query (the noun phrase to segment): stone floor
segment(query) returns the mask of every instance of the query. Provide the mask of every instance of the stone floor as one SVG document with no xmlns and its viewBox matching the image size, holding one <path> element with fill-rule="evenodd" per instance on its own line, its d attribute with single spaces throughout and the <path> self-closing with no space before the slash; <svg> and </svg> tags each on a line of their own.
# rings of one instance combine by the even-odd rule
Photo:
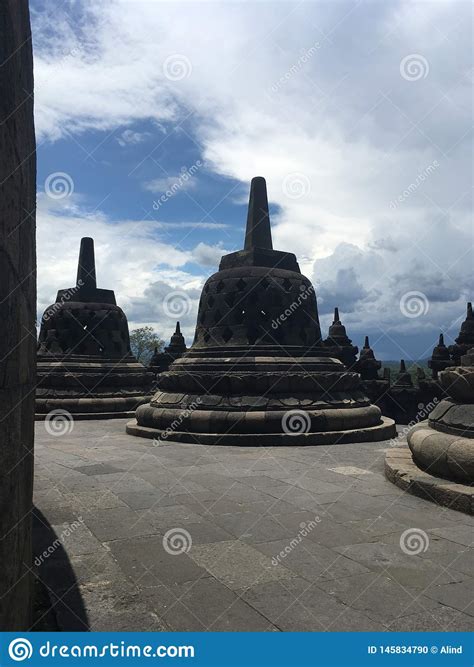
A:
<svg viewBox="0 0 474 667">
<path fill-rule="evenodd" d="M 49 589 L 61 629 L 218 631 L 466 630 L 473 629 L 473 563 L 468 548 L 473 538 L 473 518 L 404 493 L 383 478 L 384 453 L 389 443 L 338 445 L 325 447 L 239 448 L 160 443 L 125 435 L 125 419 L 75 422 L 70 433 L 51 435 L 42 421 L 36 424 L 35 543 L 39 576 Z"/>
</svg>

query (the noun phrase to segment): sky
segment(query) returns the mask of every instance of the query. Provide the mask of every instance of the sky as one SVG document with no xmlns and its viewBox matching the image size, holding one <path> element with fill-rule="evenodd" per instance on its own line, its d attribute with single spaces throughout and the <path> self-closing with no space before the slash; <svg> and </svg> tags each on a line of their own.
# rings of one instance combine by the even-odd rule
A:
<svg viewBox="0 0 474 667">
<path fill-rule="evenodd" d="M 296 253 L 302 271 L 315 285 L 323 337 L 337 305 L 349 336 L 360 347 L 367 334 L 378 358 L 415 360 L 428 357 L 442 330 L 449 345 L 458 333 L 469 300 L 473 298 L 472 143 L 472 7 L 470 2 L 345 2 L 170 2 L 131 0 L 31 0 L 35 69 L 35 119 L 38 149 L 38 318 L 55 299 L 57 290 L 75 285 L 80 237 L 92 236 L 95 240 L 98 287 L 115 290 L 117 301 L 126 313 L 131 329 L 149 324 L 167 341 L 178 318 L 189 345 L 192 341 L 200 292 L 206 278 L 217 270 L 221 255 L 242 248 L 250 178 L 259 174 L 267 179 L 274 248 Z"/>
</svg>

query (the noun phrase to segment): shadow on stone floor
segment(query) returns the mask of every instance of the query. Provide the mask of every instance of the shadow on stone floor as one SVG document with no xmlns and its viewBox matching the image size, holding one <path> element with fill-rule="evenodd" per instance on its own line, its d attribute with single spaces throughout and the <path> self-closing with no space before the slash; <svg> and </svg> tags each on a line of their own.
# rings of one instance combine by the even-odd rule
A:
<svg viewBox="0 0 474 667">
<path fill-rule="evenodd" d="M 36 576 L 40 583 L 40 587 L 46 592 L 49 599 L 49 605 L 42 602 L 40 609 L 36 611 L 32 630 L 88 631 L 90 627 L 85 607 L 76 577 L 68 556 L 62 545 L 61 539 L 49 522 L 39 509 L 35 507 L 33 513 L 33 561 Z"/>
</svg>

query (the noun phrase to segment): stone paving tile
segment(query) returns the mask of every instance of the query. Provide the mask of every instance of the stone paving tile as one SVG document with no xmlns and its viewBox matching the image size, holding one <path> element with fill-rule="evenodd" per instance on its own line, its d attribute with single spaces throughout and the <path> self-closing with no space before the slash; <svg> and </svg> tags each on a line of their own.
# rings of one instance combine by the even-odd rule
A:
<svg viewBox="0 0 474 667">
<path fill-rule="evenodd" d="M 273 449 L 226 447 L 214 448 L 172 443 L 156 447 L 152 442 L 129 436 L 124 431 L 126 420 L 76 422 L 72 434 L 58 438 L 48 435 L 42 423 L 37 423 L 35 500 L 44 520 L 55 528 L 41 536 L 35 527 L 35 548 L 47 547 L 56 534 L 81 515 L 85 525 L 64 544 L 80 587 L 70 593 L 71 609 L 62 601 L 60 614 L 69 629 L 83 629 L 74 604 L 80 591 L 93 630 L 200 630 L 212 623 L 216 630 L 320 630 L 326 625 L 335 630 L 408 630 L 467 629 L 472 621 L 472 556 L 466 545 L 471 543 L 474 521 L 465 515 L 405 493 L 384 479 L 384 443 L 311 447 L 277 447 Z M 41 566 L 50 584 L 65 592 L 71 583 L 61 579 L 67 559 L 62 547 Z M 428 551 L 407 557 L 400 551 L 400 537 L 409 527 L 423 530 L 429 538 Z M 164 533 L 175 528 L 188 531 L 193 542 L 189 551 L 175 556 L 164 549 Z M 317 516 L 321 521 L 296 543 L 300 530 Z M 282 550 L 283 557 L 271 563 Z"/>
<path fill-rule="evenodd" d="M 369 572 L 367 568 L 322 545 L 304 539 L 293 546 L 290 540 L 283 540 L 254 544 L 256 548 L 283 565 L 297 575 L 310 581 L 316 581 L 348 576 L 353 574 Z"/>
<path fill-rule="evenodd" d="M 260 611 L 277 625 L 283 631 L 385 631 L 384 626 L 368 617 L 359 611 L 354 610 L 329 595 L 316 586 L 301 578 L 296 578 L 289 581 L 270 582 L 252 587 L 241 592 L 243 599 Z"/>
<path fill-rule="evenodd" d="M 238 540 L 234 540 L 193 547 L 189 553 L 190 557 L 199 565 L 204 568 L 214 577 L 233 590 L 257 584 L 262 582 L 281 579 L 288 579 L 294 576 L 289 570 L 279 565 L 273 565 L 270 558 L 261 553 L 253 547 Z"/>
<path fill-rule="evenodd" d="M 201 567 L 186 553 L 173 554 L 166 551 L 163 545 L 163 536 L 154 536 L 119 540 L 106 543 L 113 556 L 128 579 L 136 585 L 143 587 L 162 585 L 170 586 L 188 581 L 195 581 L 200 578 L 209 576 L 205 569 Z M 192 546 L 190 553 L 196 549 L 201 548 Z"/>
<path fill-rule="evenodd" d="M 318 586 L 334 597 L 353 609 L 361 611 L 371 619 L 386 624 L 397 618 L 427 611 L 431 607 L 437 607 L 436 602 L 416 593 L 405 590 L 398 584 L 382 573 L 368 572 L 368 573 L 317 583 Z"/>
<path fill-rule="evenodd" d="M 438 585 L 434 584 L 430 586 L 424 591 L 424 595 L 445 605 L 452 607 L 469 615 L 474 616 L 474 602 L 473 597 L 474 583 L 474 579 L 465 578 L 461 583 L 452 583 Z"/>
<path fill-rule="evenodd" d="M 388 576 L 402 585 L 413 589 L 424 588 L 434 581 L 440 584 L 460 581 L 466 578 L 461 574 L 447 569 L 427 559 L 420 559 L 417 555 L 407 554 L 402 551 L 399 544 L 385 544 L 381 542 L 371 542 L 335 547 L 334 550 L 353 560 L 358 562 L 370 569 L 384 571 Z"/>
<path fill-rule="evenodd" d="M 411 615 L 396 619 L 389 624 L 387 629 L 396 632 L 422 632 L 433 631 L 446 632 L 450 631 L 459 632 L 472 632 L 473 628 L 473 622 L 472 618 L 455 609 L 440 604 L 429 611 Z"/>
<path fill-rule="evenodd" d="M 233 591 L 212 577 L 169 587 L 163 586 L 145 589 L 144 594 L 147 600 L 163 621 L 174 631 L 259 631 L 273 631 L 278 630 L 271 622 Z"/>
<path fill-rule="evenodd" d="M 448 540 L 458 543 L 465 546 L 472 546 L 474 542 L 474 530 L 473 532 L 474 522 L 470 525 L 461 524 L 449 526 L 442 528 L 433 529 L 429 532 L 442 537 Z"/>
<path fill-rule="evenodd" d="M 88 513 L 84 513 L 83 518 L 85 523 L 100 541 L 106 541 L 116 539 L 122 539 L 128 537 L 137 537 L 143 535 L 149 535 L 159 532 L 149 517 L 140 516 L 138 513 L 125 506 L 111 509 L 97 510 Z"/>
</svg>

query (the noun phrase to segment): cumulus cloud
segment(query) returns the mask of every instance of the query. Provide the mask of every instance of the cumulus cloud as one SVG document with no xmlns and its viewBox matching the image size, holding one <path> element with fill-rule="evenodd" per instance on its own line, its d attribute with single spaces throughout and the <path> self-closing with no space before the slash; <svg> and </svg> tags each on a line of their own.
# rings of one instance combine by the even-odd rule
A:
<svg viewBox="0 0 474 667">
<path fill-rule="evenodd" d="M 194 134 L 202 148 L 208 169 L 246 183 L 257 173 L 267 177 L 270 199 L 279 208 L 274 220 L 274 247 L 295 251 L 304 272 L 320 285 L 323 319 L 337 301 L 344 305 L 355 331 L 381 325 L 393 332 L 432 332 L 457 318 L 472 287 L 472 179 L 470 7 L 468 3 L 405 2 L 377 3 L 189 3 L 183 13 L 181 4 L 115 1 L 100 4 L 87 0 L 33 15 L 36 65 L 36 123 L 40 138 L 52 141 L 70 133 L 132 127 L 135 121 L 149 118 L 165 127 L 192 116 Z M 424 291 L 431 304 L 427 315 L 413 320 L 403 316 L 398 305 L 404 290 Z M 139 265 L 150 286 L 153 280 L 142 241 L 148 228 L 143 226 L 137 239 Z M 194 256 L 212 262 L 213 250 L 197 246 Z M 180 252 L 167 248 L 179 267 L 185 266 Z M 220 35 L 218 53 L 212 46 L 211 35 Z M 176 54 L 182 58 L 171 71 L 167 65 Z M 127 278 L 122 276 L 121 293 L 127 295 Z"/>
</svg>

